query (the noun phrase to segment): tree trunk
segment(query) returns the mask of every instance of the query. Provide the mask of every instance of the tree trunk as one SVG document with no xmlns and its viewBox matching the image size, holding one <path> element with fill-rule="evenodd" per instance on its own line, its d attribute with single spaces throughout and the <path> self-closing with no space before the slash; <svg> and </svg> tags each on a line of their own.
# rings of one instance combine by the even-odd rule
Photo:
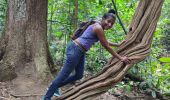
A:
<svg viewBox="0 0 170 100">
<path fill-rule="evenodd" d="M 51 79 L 51 75 L 50 68 L 52 60 L 51 61 L 48 48 L 47 37 L 47 0 L 8 0 L 8 10 L 6 23 L 5 34 L 2 38 L 4 42 L 1 41 L 0 52 L 1 50 L 1 56 L 0 58 L 2 58 L 0 64 L 0 81 L 12 80 L 13 79 L 18 75 L 30 75 L 33 77 L 41 79 L 42 81 Z"/>
<path fill-rule="evenodd" d="M 73 14 L 74 12 L 73 16 L 74 14 L 73 19 L 73 23 L 74 21 L 73 25 L 73 29 L 76 30 L 77 29 L 78 19 L 78 0 L 74 0 L 74 8 L 75 6 L 74 10 Z"/>
<path fill-rule="evenodd" d="M 122 80 L 122 79 L 130 68 L 135 64 L 141 61 L 146 58 L 149 54 L 151 50 L 151 44 L 153 36 L 153 34 L 156 28 L 157 24 L 161 11 L 162 5 L 164 0 L 140 0 L 139 4 L 133 17 L 132 23 L 131 23 L 130 27 L 131 31 L 127 33 L 126 42 L 122 45 L 120 46 L 118 51 L 117 52 L 122 55 L 127 56 L 131 59 L 132 63 L 128 65 L 127 65 L 115 58 L 110 59 L 109 63 L 108 63 L 100 73 L 90 78 L 85 80 L 79 84 L 67 90 L 61 97 L 55 99 L 60 100 L 95 100 L 96 97 L 101 94 L 105 92 L 116 84 L 120 81 Z"/>
</svg>

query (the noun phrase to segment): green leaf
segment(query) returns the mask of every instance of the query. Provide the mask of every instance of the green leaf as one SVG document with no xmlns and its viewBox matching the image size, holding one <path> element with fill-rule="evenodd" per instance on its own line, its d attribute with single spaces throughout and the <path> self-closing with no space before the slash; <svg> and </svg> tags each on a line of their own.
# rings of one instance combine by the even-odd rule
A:
<svg viewBox="0 0 170 100">
<path fill-rule="evenodd" d="M 152 91 L 152 97 L 155 98 L 156 98 L 156 92 L 154 91 Z"/>
<path fill-rule="evenodd" d="M 159 62 L 170 63 L 170 57 L 163 57 L 159 59 L 161 61 Z"/>
<path fill-rule="evenodd" d="M 127 92 L 131 92 L 132 90 L 131 86 L 129 85 L 127 85 L 126 88 Z"/>
<path fill-rule="evenodd" d="M 56 32 L 55 35 L 57 37 L 61 37 L 62 35 L 62 33 L 60 32 Z"/>
</svg>

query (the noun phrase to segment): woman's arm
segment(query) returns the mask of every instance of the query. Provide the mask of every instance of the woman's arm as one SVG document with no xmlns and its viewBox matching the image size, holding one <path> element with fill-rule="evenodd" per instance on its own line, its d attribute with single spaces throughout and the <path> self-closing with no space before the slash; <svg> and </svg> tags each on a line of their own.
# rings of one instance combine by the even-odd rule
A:
<svg viewBox="0 0 170 100">
<path fill-rule="evenodd" d="M 101 26 L 97 24 L 95 24 L 94 27 L 94 31 L 98 37 L 101 44 L 111 55 L 117 58 L 126 63 L 130 63 L 129 59 L 126 57 L 122 57 L 114 51 L 112 49 L 109 45 L 109 44 L 106 38 L 103 30 Z"/>
</svg>

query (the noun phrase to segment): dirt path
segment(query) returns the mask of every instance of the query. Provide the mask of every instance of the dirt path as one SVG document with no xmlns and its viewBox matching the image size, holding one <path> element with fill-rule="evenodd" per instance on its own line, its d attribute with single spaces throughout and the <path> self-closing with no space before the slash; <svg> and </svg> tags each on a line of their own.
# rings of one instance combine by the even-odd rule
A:
<svg viewBox="0 0 170 100">
<path fill-rule="evenodd" d="M 22 76 L 17 77 L 17 78 L 10 82 L 0 82 L 0 100 L 41 100 L 42 95 L 44 94 L 48 85 L 44 85 L 38 82 L 37 81 L 27 77 L 23 76 Z M 108 92 L 104 94 L 103 94 L 95 99 L 93 100 L 157 100 L 159 99 L 154 99 L 150 96 L 146 96 L 142 94 L 139 94 L 134 91 L 133 91 L 130 93 L 125 93 L 121 90 L 118 90 L 115 95 L 115 96 L 111 94 Z M 71 86 L 67 86 L 63 87 L 62 86 L 62 91 L 66 90 L 64 89 L 67 88 Z"/>
<path fill-rule="evenodd" d="M 44 85 L 37 81 L 31 78 L 24 76 L 18 76 L 18 77 L 10 82 L 0 83 L 0 100 L 2 99 L 3 100 L 40 100 L 40 99 L 44 93 L 46 91 L 44 91 L 47 86 L 48 85 Z"/>
<path fill-rule="evenodd" d="M 43 85 L 30 78 L 23 76 L 18 76 L 17 78 L 10 82 L 0 82 L 0 100 L 41 100 L 42 95 L 44 94 L 47 87 L 47 85 Z M 105 94 L 103 95 L 97 99 L 95 100 L 119 100 L 117 99 L 116 98 L 116 97 L 108 95 L 109 94 Z M 69 87 L 71 86 L 67 86 L 62 88 L 62 91 L 66 90 L 64 89 Z"/>
<path fill-rule="evenodd" d="M 9 82 L 0 82 L 0 100 L 41 100 L 42 96 L 43 95 L 44 95 L 48 86 L 48 84 L 44 84 L 38 81 L 31 76 L 30 73 L 28 74 L 21 74 L 15 79 Z M 153 99 L 151 96 L 147 96 L 143 94 L 137 93 L 137 91 L 133 90 L 132 92 L 128 93 L 126 93 L 120 89 L 118 89 L 114 95 L 108 92 L 104 94 L 103 94 L 95 99 L 96 100 L 155 100 L 157 99 Z M 66 85 L 66 86 L 61 88 L 62 90 L 63 91 L 67 89 L 73 85 Z"/>
</svg>

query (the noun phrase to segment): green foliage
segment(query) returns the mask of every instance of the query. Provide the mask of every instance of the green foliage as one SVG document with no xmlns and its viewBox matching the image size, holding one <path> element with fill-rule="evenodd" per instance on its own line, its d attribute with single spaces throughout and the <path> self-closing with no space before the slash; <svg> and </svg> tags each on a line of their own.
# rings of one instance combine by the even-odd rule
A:
<svg viewBox="0 0 170 100">
<path fill-rule="evenodd" d="M 132 81 L 127 82 L 129 83 L 121 82 L 119 84 L 115 85 L 116 86 L 108 91 L 112 94 L 117 93 L 115 92 L 119 89 L 123 92 L 129 93 L 132 92 L 133 89 L 135 85 L 136 84 Z"/>
<path fill-rule="evenodd" d="M 0 0 L 0 38 L 1 36 L 1 32 L 3 31 L 5 22 L 6 14 L 7 4 L 7 0 Z"/>
<path fill-rule="evenodd" d="M 156 97 L 156 92 L 154 91 L 152 91 L 152 95 L 155 99 Z"/>
<path fill-rule="evenodd" d="M 163 57 L 159 59 L 160 61 L 166 63 L 170 63 L 170 57 Z"/>
<path fill-rule="evenodd" d="M 170 43 L 170 16 L 169 11 L 170 13 L 169 5 L 170 7 L 170 1 L 168 0 L 166 0 L 164 3 L 162 11 L 163 12 L 161 18 L 159 19 L 161 19 L 159 23 L 159 27 L 162 32 L 161 43 L 162 45 L 163 43 L 164 53 L 168 52 L 166 53 L 170 53 L 169 49 L 170 51 L 170 45 L 169 47 Z"/>
</svg>

